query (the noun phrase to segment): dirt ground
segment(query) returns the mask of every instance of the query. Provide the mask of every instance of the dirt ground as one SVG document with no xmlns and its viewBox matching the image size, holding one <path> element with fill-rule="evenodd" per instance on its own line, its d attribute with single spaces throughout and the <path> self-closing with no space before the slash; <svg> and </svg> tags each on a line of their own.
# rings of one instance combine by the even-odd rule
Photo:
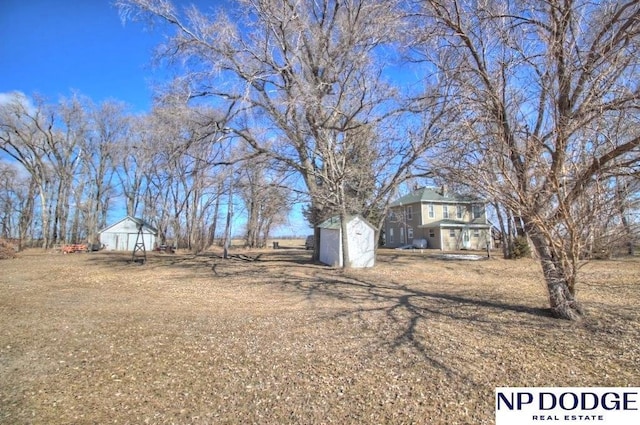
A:
<svg viewBox="0 0 640 425">
<path fill-rule="evenodd" d="M 507 261 L 500 259 L 476 261 L 438 259 L 432 253 L 380 251 L 376 268 L 344 272 L 309 262 L 309 253 L 299 248 L 236 253 L 234 259 L 224 260 L 211 253 L 203 256 L 150 254 L 145 265 L 130 262 L 130 255 L 100 252 L 64 255 L 29 251 L 12 260 L 0 260 L 0 424 L 490 424 L 494 422 L 494 389 L 499 386 L 640 386 L 640 259 L 597 261 L 583 267 L 577 295 L 588 310 L 588 318 L 577 324 L 549 318 L 545 292 L 537 264 L 530 260 Z"/>
</svg>

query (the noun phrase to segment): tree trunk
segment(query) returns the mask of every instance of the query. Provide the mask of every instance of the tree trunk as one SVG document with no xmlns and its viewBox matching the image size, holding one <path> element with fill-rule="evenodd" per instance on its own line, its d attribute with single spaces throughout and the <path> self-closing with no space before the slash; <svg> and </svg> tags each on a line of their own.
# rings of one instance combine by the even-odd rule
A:
<svg viewBox="0 0 640 425">
<path fill-rule="evenodd" d="M 529 235 L 538 255 L 549 296 L 549 301 L 552 314 L 558 318 L 569 320 L 577 320 L 581 319 L 585 312 L 580 304 L 575 297 L 575 278 L 572 272 L 563 266 L 561 259 L 555 257 L 549 247 L 549 245 L 540 232 L 536 230 L 535 225 L 528 224 L 527 226 Z"/>
<path fill-rule="evenodd" d="M 221 190 L 219 185 L 214 206 L 214 210 L 212 218 L 212 222 L 209 227 L 208 232 L 209 237 L 208 242 L 208 246 L 214 245 L 217 227 L 217 223 L 221 194 Z"/>
<path fill-rule="evenodd" d="M 562 269 L 558 270 L 558 265 L 550 258 L 541 259 L 541 263 L 549 295 L 550 306 L 553 314 L 559 318 L 570 320 L 578 320 L 584 315 L 584 311 L 582 307 L 575 298 L 575 296 L 570 289 L 570 286 L 562 272 Z"/>
<path fill-rule="evenodd" d="M 509 259 L 510 257 L 509 243 L 510 243 L 507 232 L 508 231 L 505 227 L 504 220 L 500 209 L 500 205 L 497 201 L 493 203 L 495 209 L 499 225 L 500 233 L 500 237 L 502 245 L 503 257 L 505 259 Z"/>
<path fill-rule="evenodd" d="M 616 179 L 617 188 L 616 193 L 616 204 L 625 236 L 628 255 L 632 256 L 635 254 L 634 245 L 634 233 L 633 228 L 628 219 L 627 203 L 628 191 L 627 183 L 624 180 Z"/>
<path fill-rule="evenodd" d="M 28 231 L 33 222 L 34 214 L 34 202 L 37 195 L 37 185 L 33 177 L 30 181 L 28 193 L 26 197 L 22 208 L 20 212 L 19 221 L 19 251 L 23 250 Z"/>
<path fill-rule="evenodd" d="M 225 229 L 223 251 L 223 258 L 228 260 L 228 251 L 231 244 L 231 225 L 233 198 L 232 199 L 233 192 L 230 186 L 229 190 L 226 220 Z"/>
<path fill-rule="evenodd" d="M 50 209 L 50 205 L 47 194 L 48 189 L 46 183 L 40 181 L 39 186 L 40 201 L 42 228 L 42 248 L 45 249 L 49 248 L 50 232 L 50 222 L 49 222 L 51 214 Z"/>
<path fill-rule="evenodd" d="M 347 214 L 342 210 L 340 216 L 341 235 L 342 255 L 342 266 L 345 270 L 351 268 L 351 262 L 349 250 L 349 238 L 348 231 Z"/>
<path fill-rule="evenodd" d="M 248 217 L 246 226 L 247 228 L 245 244 L 250 248 L 256 248 L 257 239 L 258 231 L 257 233 L 258 223 L 258 208 L 257 203 L 255 199 L 256 194 L 252 191 L 251 193 L 252 197 L 247 203 L 248 211 Z"/>
</svg>

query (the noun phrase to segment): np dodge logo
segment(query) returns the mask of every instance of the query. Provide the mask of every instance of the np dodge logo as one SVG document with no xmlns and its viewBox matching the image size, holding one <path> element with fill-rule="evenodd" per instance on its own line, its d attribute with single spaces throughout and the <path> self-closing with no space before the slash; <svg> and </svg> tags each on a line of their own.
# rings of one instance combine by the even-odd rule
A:
<svg viewBox="0 0 640 425">
<path fill-rule="evenodd" d="M 614 425 L 640 424 L 640 387 L 522 387 L 516 388 L 502 387 L 495 390 L 495 403 L 496 425 L 555 423 L 553 424 L 574 424 L 581 423 Z"/>
</svg>

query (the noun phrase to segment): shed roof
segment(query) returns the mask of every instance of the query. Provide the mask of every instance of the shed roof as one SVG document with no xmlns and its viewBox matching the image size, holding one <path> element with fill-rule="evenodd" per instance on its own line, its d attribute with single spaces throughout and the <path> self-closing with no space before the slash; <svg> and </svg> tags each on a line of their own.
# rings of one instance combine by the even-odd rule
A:
<svg viewBox="0 0 640 425">
<path fill-rule="evenodd" d="M 330 229 L 341 229 L 341 221 L 339 216 L 334 216 L 317 225 L 319 228 Z M 360 215 L 351 215 L 347 217 L 347 223 L 354 219 L 358 218 L 374 230 L 374 227 L 365 219 Z"/>
<path fill-rule="evenodd" d="M 127 215 L 123 218 L 112 224 L 99 231 L 99 233 L 103 233 L 107 231 L 116 226 L 124 221 L 128 220 L 132 221 L 138 225 L 140 225 L 147 230 L 154 234 L 157 234 L 157 230 L 147 222 L 140 218 L 138 218 Z"/>
<path fill-rule="evenodd" d="M 423 187 L 412 192 L 394 201 L 389 205 L 392 207 L 424 202 L 458 203 L 465 203 L 482 202 L 480 199 L 475 197 L 457 194 L 452 194 L 444 193 L 434 188 L 427 187 Z"/>
</svg>

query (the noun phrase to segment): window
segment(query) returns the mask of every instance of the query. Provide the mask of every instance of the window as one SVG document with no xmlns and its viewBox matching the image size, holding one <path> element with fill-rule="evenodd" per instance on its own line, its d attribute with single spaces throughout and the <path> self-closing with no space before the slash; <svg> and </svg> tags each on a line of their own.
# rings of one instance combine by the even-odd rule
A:
<svg viewBox="0 0 640 425">
<path fill-rule="evenodd" d="M 413 234 L 413 229 L 412 227 L 408 227 L 407 232 L 407 238 L 409 239 L 413 239 L 414 235 Z"/>
<path fill-rule="evenodd" d="M 450 229 L 449 234 L 449 235 L 451 238 L 455 238 L 456 234 L 455 229 Z"/>
<path fill-rule="evenodd" d="M 400 243 L 404 244 L 405 242 L 405 235 L 404 228 L 401 227 L 400 230 Z"/>
<path fill-rule="evenodd" d="M 456 217 L 459 219 L 463 219 L 464 215 L 464 206 L 462 205 L 457 205 L 456 208 Z"/>
<path fill-rule="evenodd" d="M 434 238 L 435 236 L 435 230 L 433 229 L 429 229 L 429 237 Z"/>
<path fill-rule="evenodd" d="M 407 220 L 412 220 L 412 206 L 408 206 L 406 209 L 406 214 Z"/>
<path fill-rule="evenodd" d="M 435 214 L 434 205 L 432 204 L 428 204 L 427 209 L 428 207 L 428 217 L 431 218 L 435 218 Z"/>
<path fill-rule="evenodd" d="M 393 243 L 394 241 L 394 233 L 393 228 L 389 228 L 389 243 Z"/>
<path fill-rule="evenodd" d="M 443 217 L 444 219 L 448 219 L 449 218 L 449 214 L 448 205 L 443 205 L 442 208 Z"/>
<path fill-rule="evenodd" d="M 481 205 L 473 205 L 472 208 L 473 219 L 476 219 L 481 218 L 482 214 L 482 209 Z"/>
<path fill-rule="evenodd" d="M 473 232 L 473 236 L 474 238 L 478 238 L 480 236 L 480 232 L 479 229 L 474 229 Z"/>
</svg>

